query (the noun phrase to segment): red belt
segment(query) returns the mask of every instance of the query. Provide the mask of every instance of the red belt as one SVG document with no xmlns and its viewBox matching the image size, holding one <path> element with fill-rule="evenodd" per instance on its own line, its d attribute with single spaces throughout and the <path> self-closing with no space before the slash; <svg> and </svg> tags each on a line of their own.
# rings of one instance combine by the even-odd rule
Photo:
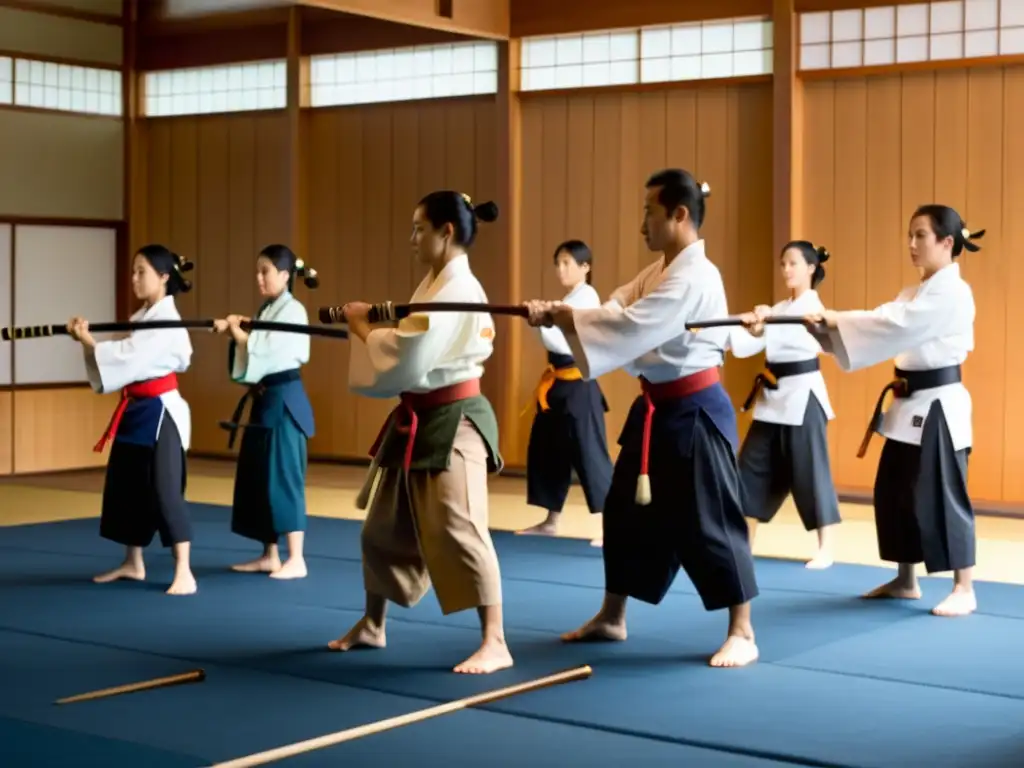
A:
<svg viewBox="0 0 1024 768">
<path fill-rule="evenodd" d="M 655 403 L 681 399 L 708 388 L 720 381 L 719 368 L 711 368 L 688 376 L 662 383 L 654 384 L 641 377 L 641 385 L 646 408 L 644 419 L 641 449 L 641 463 L 636 496 L 636 504 L 647 505 L 651 500 L 650 482 L 648 473 L 649 461 L 650 440 Z"/>
<path fill-rule="evenodd" d="M 402 466 L 407 473 L 410 469 L 418 424 L 417 412 L 468 399 L 480 394 L 480 379 L 472 379 L 467 381 L 423 393 L 401 393 L 400 402 L 382 428 L 370 451 L 370 456 L 374 457 L 379 449 L 390 423 L 394 422 L 396 432 L 408 436 Z M 407 423 L 402 423 L 402 416 L 407 418 Z"/>
<path fill-rule="evenodd" d="M 178 389 L 178 382 L 176 374 L 172 373 L 163 377 L 131 384 L 122 390 L 121 397 L 110 422 L 104 434 L 93 448 L 94 452 L 102 452 L 107 442 L 113 440 L 116 435 L 121 420 L 130 400 L 136 400 L 153 398 Z"/>
</svg>

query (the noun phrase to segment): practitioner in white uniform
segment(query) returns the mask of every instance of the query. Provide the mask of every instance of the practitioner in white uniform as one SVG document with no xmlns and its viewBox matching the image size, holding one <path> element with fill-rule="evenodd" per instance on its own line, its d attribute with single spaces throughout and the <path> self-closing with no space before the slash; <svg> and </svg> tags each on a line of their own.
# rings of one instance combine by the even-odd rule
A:
<svg viewBox="0 0 1024 768">
<path fill-rule="evenodd" d="M 811 314 L 806 320 L 824 348 L 849 372 L 892 359 L 895 365 L 894 381 L 882 391 L 859 454 L 863 456 L 873 431 L 886 437 L 875 480 L 874 501 L 880 558 L 898 564 L 898 577 L 868 593 L 866 597 L 919 599 L 921 595 L 914 564 L 923 562 L 928 573 L 954 571 L 953 592 L 932 610 L 938 616 L 963 616 L 977 609 L 972 577 L 976 554 L 975 519 L 967 488 L 967 463 L 972 444 L 972 400 L 961 380 L 961 366 L 974 346 L 975 303 L 970 285 L 963 280 L 957 259 L 963 252 L 980 250 L 972 241 L 985 232 L 970 233 L 958 212 L 944 205 L 924 205 L 914 212 L 908 229 L 911 260 L 921 273 L 921 283 L 906 287 L 893 301 L 868 311 L 828 311 Z M 883 414 L 884 397 L 890 390 L 895 398 Z"/>
<path fill-rule="evenodd" d="M 519 532 L 532 535 L 554 535 L 571 485 L 573 470 L 579 479 L 590 514 L 601 514 L 611 484 L 612 465 L 607 446 L 605 415 L 609 408 L 597 381 L 583 379 L 564 336 L 558 328 L 538 328 L 541 342 L 547 351 L 548 364 L 541 377 L 536 390 L 536 408 L 527 451 L 527 503 L 547 510 L 547 517 L 543 522 Z M 598 292 L 591 286 L 593 257 L 590 248 L 581 240 L 569 240 L 555 248 L 554 263 L 559 282 L 567 292 L 561 302 L 576 308 L 596 308 L 601 304 Z M 590 543 L 600 547 L 603 540 L 599 536 Z"/>
<path fill-rule="evenodd" d="M 771 307 L 761 306 L 743 316 L 748 327 L 735 329 L 730 338 L 733 355 L 743 359 L 764 351 L 767 371 L 758 375 L 742 409 L 747 412 L 754 405 L 754 417 L 738 457 L 745 515 L 751 519 L 751 541 L 758 523 L 770 523 L 790 493 L 805 529 L 818 533 L 818 551 L 806 566 L 817 570 L 833 565 L 831 533 L 840 521 L 839 503 L 832 479 L 827 439 L 827 424 L 834 416 L 819 361 L 820 345 L 803 325 L 765 325 L 762 320 L 774 316 L 803 316 L 825 310 L 816 289 L 825 277 L 823 263 L 829 259 L 828 251 L 807 241 L 793 241 L 783 246 L 780 262 L 789 298 Z"/>
</svg>

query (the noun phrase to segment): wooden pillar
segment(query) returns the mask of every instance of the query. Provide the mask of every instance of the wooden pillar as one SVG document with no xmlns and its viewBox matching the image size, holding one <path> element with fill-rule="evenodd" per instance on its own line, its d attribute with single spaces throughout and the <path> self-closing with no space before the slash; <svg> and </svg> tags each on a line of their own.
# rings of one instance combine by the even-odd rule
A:
<svg viewBox="0 0 1024 768">
<path fill-rule="evenodd" d="M 521 285 L 520 221 L 522 180 L 521 117 L 519 97 L 520 77 L 520 44 L 518 40 L 498 42 L 499 80 L 497 98 L 498 162 L 497 176 L 501 214 L 499 218 L 501 243 L 500 257 L 506 266 L 507 284 L 504 299 L 510 303 L 522 302 Z M 494 404 L 499 417 L 502 453 L 508 458 L 519 443 L 519 433 L 522 426 L 516 395 L 521 374 L 521 350 L 525 324 L 520 318 L 499 318 L 497 346 L 501 358 L 498 372 L 504 385 L 500 389 L 501 402 Z"/>
<path fill-rule="evenodd" d="M 773 0 L 773 247 L 776 255 L 787 241 L 799 237 L 804 237 L 802 208 L 803 196 L 803 83 L 797 76 L 799 57 L 799 18 L 795 8 L 795 0 Z M 776 302 L 785 297 L 785 291 L 779 271 L 775 270 L 773 291 Z"/>
<path fill-rule="evenodd" d="M 308 244 L 307 207 L 305 198 L 307 158 L 303 132 L 302 110 L 309 104 L 309 83 L 308 60 L 301 55 L 301 6 L 293 5 L 289 10 L 287 33 L 287 97 L 286 118 L 288 122 L 289 186 L 288 196 L 289 214 L 288 234 L 290 247 L 301 259 L 307 256 Z"/>
<path fill-rule="evenodd" d="M 137 204 L 144 191 L 144 187 L 139 172 L 137 139 L 138 135 L 137 117 L 139 113 L 140 89 L 136 63 L 137 47 L 138 0 L 122 0 L 122 102 L 123 164 L 122 224 L 118 231 L 116 267 L 116 311 L 118 320 L 127 321 L 132 312 L 131 270 L 130 265 L 135 250 L 140 246 L 145 235 L 145 209 Z"/>
</svg>

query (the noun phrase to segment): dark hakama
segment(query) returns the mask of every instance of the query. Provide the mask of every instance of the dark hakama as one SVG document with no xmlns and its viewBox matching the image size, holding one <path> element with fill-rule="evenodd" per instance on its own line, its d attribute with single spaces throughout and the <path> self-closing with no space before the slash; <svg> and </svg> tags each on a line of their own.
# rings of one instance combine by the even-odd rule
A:
<svg viewBox="0 0 1024 768">
<path fill-rule="evenodd" d="M 682 566 L 691 580 L 708 611 L 744 604 L 758 595 L 746 520 L 743 514 L 735 451 L 738 443 L 735 410 L 720 382 L 688 396 L 656 403 L 651 426 L 648 473 L 651 487 L 651 504 L 642 507 L 636 504 L 637 479 L 640 473 L 646 403 L 643 397 L 634 401 L 619 439 L 620 448 L 603 517 L 606 591 L 656 605 L 663 600 Z"/>
<path fill-rule="evenodd" d="M 593 514 L 602 512 L 611 483 L 612 463 L 608 453 L 604 414 L 609 410 L 597 380 L 560 380 L 556 379 L 546 397 L 549 408 L 544 411 L 538 403 L 530 434 L 527 456 L 527 503 L 550 511 L 561 512 L 568 494 L 574 470 L 582 488 L 588 508 Z M 571 368 L 576 364 L 571 356 L 548 352 L 548 362 L 556 369 Z"/>
<path fill-rule="evenodd" d="M 277 543 L 281 535 L 306 530 L 305 482 L 307 466 L 307 440 L 315 434 L 313 414 L 298 369 L 268 375 L 243 397 L 233 417 L 233 424 L 239 424 L 246 401 L 252 399 L 249 420 L 245 426 L 236 469 L 231 524 L 232 532 L 267 545 Z"/>
<path fill-rule="evenodd" d="M 158 396 L 136 400 L 130 400 L 119 424 L 107 464 L 100 524 L 100 536 L 125 546 L 148 547 L 157 531 L 164 548 L 192 541 L 193 532 L 184 495 L 187 481 L 186 460 L 178 428 Z"/>
<path fill-rule="evenodd" d="M 797 511 L 806 530 L 812 531 L 841 522 L 838 501 L 831 472 L 827 439 L 828 418 L 818 399 L 810 392 L 803 421 L 799 427 L 753 420 L 738 457 L 744 511 L 748 517 L 766 523 L 774 518 L 788 495 L 792 494 Z"/>
<path fill-rule="evenodd" d="M 941 402 L 937 400 L 932 403 L 923 424 L 921 444 L 917 445 L 887 439 L 882 450 L 874 487 L 874 507 L 880 559 L 890 562 L 909 564 L 924 563 L 928 574 L 967 568 L 975 566 L 976 542 L 974 514 L 967 487 L 967 467 L 970 448 L 955 451 Z"/>
</svg>

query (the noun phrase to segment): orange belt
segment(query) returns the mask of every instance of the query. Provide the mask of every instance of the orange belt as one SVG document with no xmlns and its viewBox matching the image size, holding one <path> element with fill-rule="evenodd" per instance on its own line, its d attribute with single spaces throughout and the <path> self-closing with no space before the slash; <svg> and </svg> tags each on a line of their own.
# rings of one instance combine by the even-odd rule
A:
<svg viewBox="0 0 1024 768">
<path fill-rule="evenodd" d="M 472 379 L 464 382 L 444 387 L 424 393 L 401 393 L 400 402 L 383 426 L 370 450 L 370 457 L 376 456 L 390 423 L 394 420 L 396 432 L 407 436 L 407 440 L 403 462 L 403 467 L 406 472 L 410 470 L 418 423 L 418 412 L 474 397 L 480 394 L 480 379 Z M 403 416 L 407 419 L 407 423 L 402 423 Z"/>
<path fill-rule="evenodd" d="M 178 383 L 176 374 L 172 373 L 163 377 L 131 384 L 122 390 L 121 397 L 110 422 L 105 432 L 93 449 L 97 453 L 102 452 L 107 442 L 115 438 L 119 425 L 126 410 L 130 400 L 135 400 L 153 398 L 178 389 Z"/>
<path fill-rule="evenodd" d="M 646 410 L 644 418 L 641 451 L 641 463 L 636 495 L 637 505 L 648 505 L 651 500 L 650 480 L 648 472 L 649 462 L 650 441 L 655 403 L 685 398 L 718 383 L 720 379 L 718 368 L 711 368 L 682 378 L 662 383 L 654 384 L 643 378 L 640 379 Z"/>
<path fill-rule="evenodd" d="M 576 367 L 556 368 L 549 364 L 543 372 L 535 390 L 535 398 L 542 411 L 546 411 L 550 409 L 547 397 L 556 381 L 577 381 L 583 378 L 581 371 Z"/>
</svg>

